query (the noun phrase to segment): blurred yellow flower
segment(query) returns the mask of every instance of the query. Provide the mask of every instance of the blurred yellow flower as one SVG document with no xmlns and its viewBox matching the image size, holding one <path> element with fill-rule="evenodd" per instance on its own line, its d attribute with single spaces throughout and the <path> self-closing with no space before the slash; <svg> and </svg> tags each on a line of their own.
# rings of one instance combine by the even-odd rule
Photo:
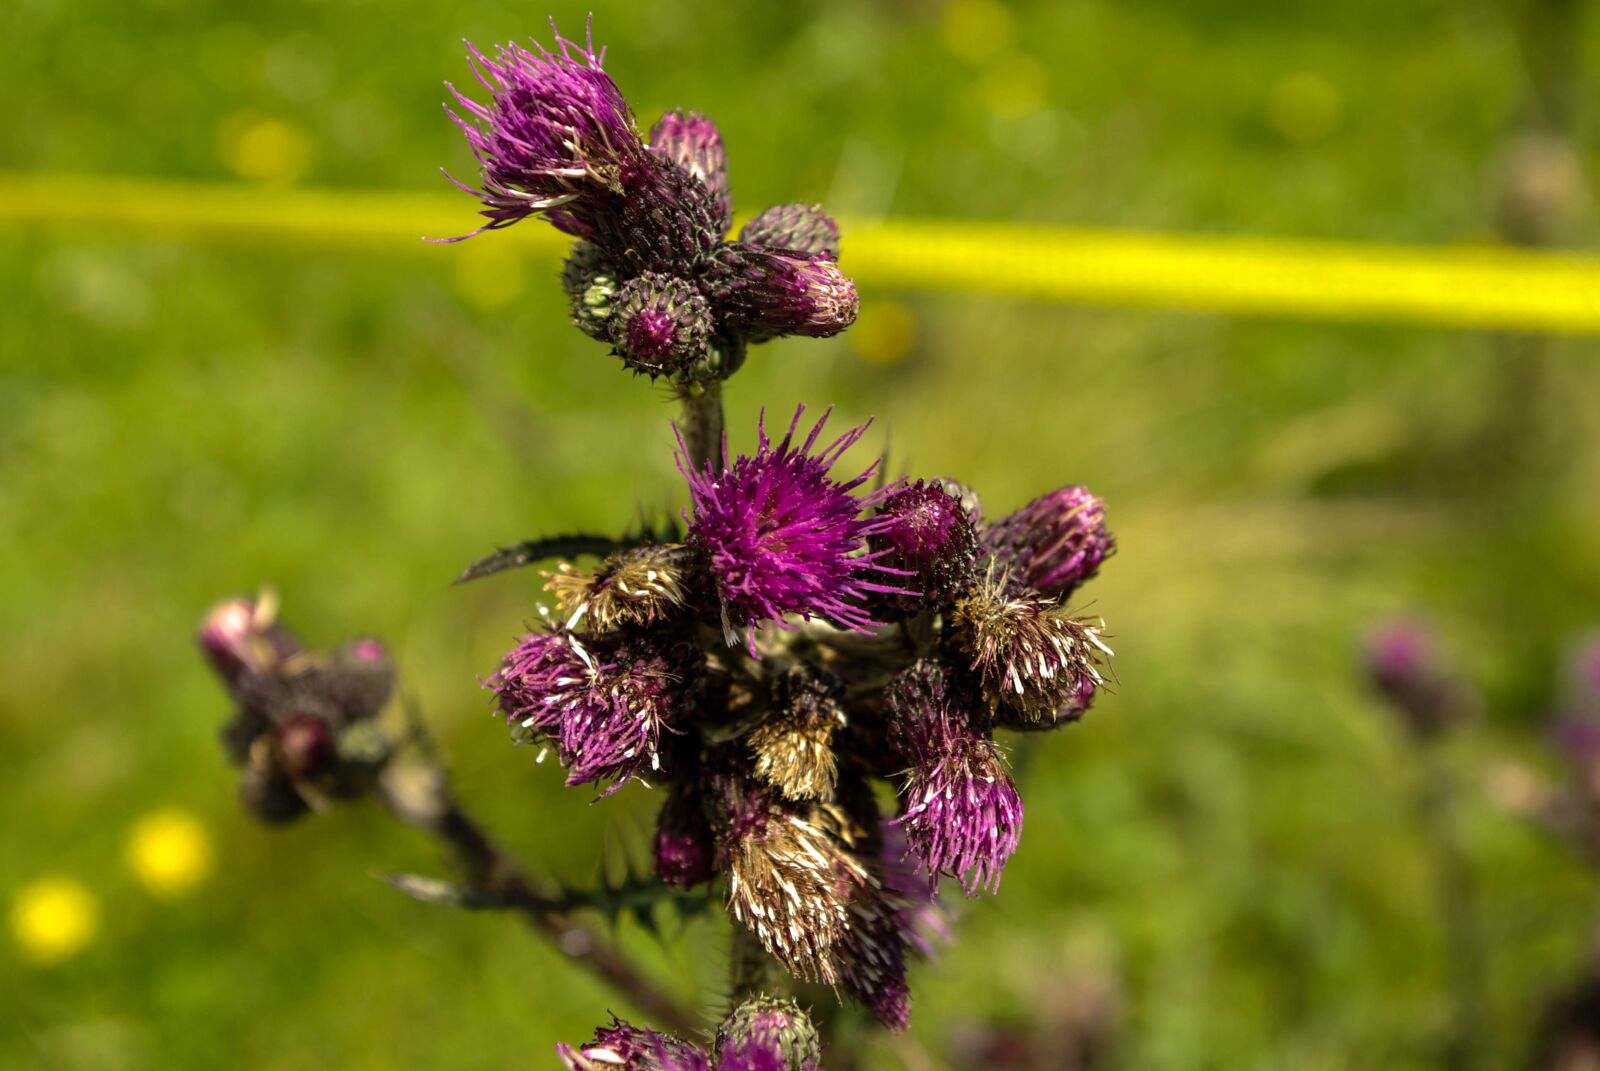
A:
<svg viewBox="0 0 1600 1071">
<path fill-rule="evenodd" d="M 52 963 L 67 959 L 83 949 L 93 938 L 98 927 L 98 905 L 92 893 L 81 883 L 69 877 L 53 876 L 39 879 L 22 889 L 13 903 L 10 920 L 14 938 L 24 954 L 37 963 Z"/>
<path fill-rule="evenodd" d="M 1299 145 L 1310 144 L 1327 136 L 1337 127 L 1343 111 L 1343 98 L 1338 89 L 1315 73 L 1299 72 L 1282 79 L 1272 89 L 1268 103 L 1269 118 L 1273 126 L 1286 140 Z"/>
<path fill-rule="evenodd" d="M 127 842 L 126 856 L 129 865 L 141 883 L 157 896 L 177 896 L 189 891 L 206 880 L 212 871 L 213 855 L 210 835 L 202 823 L 186 811 L 171 809 L 151 813 L 134 825 Z"/>
<path fill-rule="evenodd" d="M 289 185 L 304 177 L 310 168 L 315 146 L 311 135 L 299 126 L 288 121 L 266 117 L 238 114 L 225 119 L 218 131 L 219 152 L 224 163 L 241 178 L 274 184 Z"/>
<path fill-rule="evenodd" d="M 879 299 L 863 302 L 857 323 L 846 336 L 856 351 L 870 364 L 891 365 L 906 359 L 912 351 L 916 338 L 916 320 L 912 311 L 904 304 L 894 300 Z"/>
<path fill-rule="evenodd" d="M 947 49 L 959 58 L 972 63 L 980 63 L 1002 52 L 1012 41 L 1015 20 L 1012 11 L 998 0 L 953 0 L 943 11 L 940 27 L 942 38 Z"/>
</svg>

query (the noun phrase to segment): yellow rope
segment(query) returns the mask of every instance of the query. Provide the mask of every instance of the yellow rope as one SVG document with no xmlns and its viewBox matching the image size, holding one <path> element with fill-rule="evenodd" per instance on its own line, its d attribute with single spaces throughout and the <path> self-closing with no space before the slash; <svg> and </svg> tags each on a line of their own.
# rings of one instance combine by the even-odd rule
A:
<svg viewBox="0 0 1600 1071">
<path fill-rule="evenodd" d="M 1051 300 L 1349 320 L 1404 321 L 1445 326 L 1600 334 L 1600 257 L 1495 247 L 1406 247 L 1345 243 L 1131 233 L 960 221 L 844 220 L 846 270 L 868 287 L 945 289 Z M 49 175 L 0 175 L 0 228 L 81 231 L 105 235 L 260 245 L 275 244 L 450 257 L 452 247 L 428 245 L 418 238 L 454 236 L 474 225 L 473 203 L 464 195 L 268 188 Z M 481 238 L 554 258 L 568 241 L 548 226 L 529 224 Z"/>
</svg>

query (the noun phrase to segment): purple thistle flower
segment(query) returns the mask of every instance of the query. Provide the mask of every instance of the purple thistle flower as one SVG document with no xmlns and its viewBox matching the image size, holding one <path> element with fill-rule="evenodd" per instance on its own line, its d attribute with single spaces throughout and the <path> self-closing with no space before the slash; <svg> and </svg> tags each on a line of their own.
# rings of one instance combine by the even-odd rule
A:
<svg viewBox="0 0 1600 1071">
<path fill-rule="evenodd" d="M 646 153 L 628 105 L 612 78 L 602 69 L 603 53 L 594 51 L 591 37 L 582 47 L 560 36 L 552 20 L 556 51 L 552 52 L 535 43 L 536 52 L 513 43 L 497 47 L 493 60 L 468 44 L 480 81 L 492 96 L 489 106 L 481 105 L 449 86 L 459 106 L 475 124 L 447 106 L 446 110 L 463 132 L 482 168 L 482 191 L 456 184 L 483 201 L 489 222 L 473 234 L 506 226 L 536 214 L 560 208 L 584 229 L 591 208 L 582 202 L 621 188 L 623 168 Z"/>
<path fill-rule="evenodd" d="M 840 253 L 840 235 L 837 223 L 818 206 L 795 203 L 770 207 L 760 213 L 742 228 L 739 237 L 742 243 L 806 254 L 822 254 L 836 260 Z"/>
<path fill-rule="evenodd" d="M 977 534 L 960 501 L 941 488 L 920 480 L 886 495 L 877 508 L 877 517 L 894 521 L 870 540 L 873 549 L 886 551 L 882 563 L 911 573 L 931 608 L 946 605 L 975 579 L 977 565 Z"/>
<path fill-rule="evenodd" d="M 609 795 L 626 782 L 660 766 L 660 734 L 668 730 L 684 686 L 687 663 L 676 650 L 641 637 L 614 635 L 584 641 L 564 628 L 525 635 L 487 682 L 517 739 L 553 742 L 571 785 L 614 780 L 602 795 Z"/>
<path fill-rule="evenodd" d="M 866 553 L 865 540 L 887 528 L 893 520 L 861 517 L 864 508 L 878 504 L 891 488 L 859 497 L 853 492 L 877 470 L 876 462 L 855 478 L 840 483 L 828 474 L 840 455 L 862 437 L 869 423 L 851 429 L 817 452 L 812 454 L 830 409 L 798 445 L 795 436 L 804 407 L 800 406 L 781 442 L 772 444 L 761 419 L 758 452 L 729 461 L 724 440 L 722 467 L 709 462 L 703 470 L 692 467 L 680 432 L 678 465 L 689 484 L 693 513 L 685 512 L 690 543 L 704 553 L 717 587 L 726 641 L 732 646 L 743 629 L 748 651 L 756 658 L 755 628 L 767 621 L 789 630 L 785 615 L 821 618 L 840 628 L 866 633 L 878 626 L 862 605 L 871 593 L 913 594 L 888 582 L 898 573 L 876 561 L 882 552 Z"/>
<path fill-rule="evenodd" d="M 897 675 L 886 691 L 891 736 L 911 765 L 905 777 L 903 809 L 895 823 L 904 827 L 910 847 L 930 873 L 958 877 L 968 897 L 982 888 L 997 892 L 1002 870 L 1020 842 L 1024 805 L 989 734 L 975 730 L 953 694 L 944 669 L 932 660 L 922 660 Z"/>
<path fill-rule="evenodd" d="M 274 622 L 276 606 L 270 597 L 258 600 L 236 597 L 221 602 L 208 611 L 197 634 L 198 642 L 214 669 L 231 691 L 249 688 L 251 682 L 273 673 L 285 659 L 303 650 L 299 640 Z"/>
<path fill-rule="evenodd" d="M 1095 575 L 1102 561 L 1114 552 L 1114 540 L 1105 526 L 1103 501 L 1081 486 L 1067 486 L 1039 497 L 988 527 L 983 540 L 998 566 L 1009 570 L 1012 580 L 1051 598 L 1064 598 L 1078 586 Z"/>
<path fill-rule="evenodd" d="M 1394 620 L 1381 625 L 1370 633 L 1365 644 L 1365 669 L 1375 689 L 1386 699 L 1406 729 L 1419 739 L 1428 739 L 1469 715 L 1477 699 L 1470 688 L 1450 674 L 1438 653 L 1434 634 L 1424 623 L 1414 620 Z"/>
<path fill-rule="evenodd" d="M 713 1064 L 717 1071 L 814 1071 L 820 1066 L 821 1054 L 817 1032 L 809 1017 L 791 998 L 757 995 L 746 1000 L 733 1009 L 717 1028 L 713 1050 Z"/>
<path fill-rule="evenodd" d="M 727 160 L 721 136 L 714 122 L 699 113 L 674 110 L 664 114 L 650 131 L 648 148 L 665 156 L 702 183 L 712 196 L 719 225 L 718 236 L 725 235 L 732 221 L 733 205 L 729 188 Z"/>
<path fill-rule="evenodd" d="M 831 336 L 849 327 L 856 319 L 859 302 L 853 281 L 840 271 L 833 256 L 826 254 L 801 254 L 741 242 L 724 244 L 717 252 L 717 268 L 712 275 L 709 292 L 714 304 L 751 343 L 788 335 Z"/>
<path fill-rule="evenodd" d="M 674 1036 L 636 1027 L 614 1016 L 612 1026 L 597 1028 L 593 1041 L 577 1048 L 564 1044 L 557 1044 L 557 1052 L 568 1071 L 709 1071 L 709 1060 L 701 1049 Z"/>
</svg>

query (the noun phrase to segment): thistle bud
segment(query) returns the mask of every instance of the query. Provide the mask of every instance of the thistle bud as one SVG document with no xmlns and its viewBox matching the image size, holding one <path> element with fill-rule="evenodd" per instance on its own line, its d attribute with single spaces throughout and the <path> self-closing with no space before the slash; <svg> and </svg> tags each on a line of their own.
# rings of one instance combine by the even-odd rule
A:
<svg viewBox="0 0 1600 1071">
<path fill-rule="evenodd" d="M 771 207 L 760 213 L 741 229 L 739 240 L 750 245 L 805 254 L 822 254 L 836 260 L 840 253 L 840 233 L 836 222 L 818 206 L 795 203 Z"/>
<path fill-rule="evenodd" d="M 236 690 L 251 679 L 264 677 L 274 672 L 284 659 L 300 650 L 300 645 L 291 635 L 274 623 L 275 604 L 270 595 L 258 600 L 236 597 L 220 602 L 206 614 L 197 635 L 198 641 L 217 673 L 230 688 Z"/>
<path fill-rule="evenodd" d="M 657 830 L 653 848 L 654 869 L 657 876 L 664 884 L 677 888 L 685 888 L 708 881 L 714 876 L 715 847 L 703 802 L 698 791 L 680 784 L 674 786 L 659 812 Z"/>
<path fill-rule="evenodd" d="M 984 534 L 984 543 L 998 566 L 1010 572 L 1012 580 L 1050 598 L 1065 598 L 1078 586 L 1095 575 L 1102 561 L 1114 552 L 1114 540 L 1106 528 L 1104 502 L 1081 486 L 1068 486 L 1043 495 L 991 525 Z"/>
<path fill-rule="evenodd" d="M 565 562 L 548 575 L 546 585 L 567 617 L 567 627 L 575 628 L 585 617 L 598 631 L 610 631 L 624 625 L 650 625 L 666 618 L 684 605 L 692 554 L 681 544 L 655 544 L 622 551 L 609 555 L 599 569 L 591 573 L 581 572 Z"/>
<path fill-rule="evenodd" d="M 1426 626 L 1417 621 L 1394 621 L 1378 627 L 1368 636 L 1365 652 L 1366 671 L 1375 689 L 1387 699 L 1407 730 L 1418 739 L 1430 739 L 1469 715 L 1475 702 L 1470 690 L 1448 672 L 1438 654 L 1434 636 Z"/>
<path fill-rule="evenodd" d="M 650 149 L 667 157 L 703 184 L 711 194 L 720 225 L 719 236 L 731 225 L 733 206 L 729 189 L 726 156 L 720 132 L 712 121 L 699 113 L 674 110 L 664 114 L 651 130 L 648 139 Z"/>
<path fill-rule="evenodd" d="M 252 762 L 242 770 L 238 788 L 240 801 L 247 813 L 265 825 L 278 825 L 288 823 L 308 812 L 309 806 L 289 776 L 274 764 Z"/>
<path fill-rule="evenodd" d="M 871 549 L 884 552 L 880 564 L 912 574 L 906 585 L 920 590 L 923 607 L 934 611 L 946 605 L 974 581 L 977 569 L 977 534 L 961 502 L 939 487 L 919 481 L 890 493 L 879 505 L 876 516 L 891 521 L 871 539 Z"/>
<path fill-rule="evenodd" d="M 969 521 L 976 530 L 981 531 L 984 524 L 983 510 L 980 498 L 975 489 L 957 480 L 946 477 L 940 477 L 927 481 L 942 490 L 960 503 Z"/>
<path fill-rule="evenodd" d="M 348 642 L 335 650 L 329 658 L 324 674 L 326 697 L 338 708 L 346 724 L 372 717 L 380 712 L 392 696 L 396 679 L 394 662 L 387 646 L 375 638 L 365 637 Z"/>
<path fill-rule="evenodd" d="M 298 779 L 314 777 L 327 771 L 337 759 L 338 745 L 335 734 L 326 721 L 312 714 L 295 714 L 278 726 L 274 734 L 274 746 L 279 766 L 289 777 Z"/>
<path fill-rule="evenodd" d="M 838 776 L 837 761 L 832 748 L 833 731 L 845 724 L 841 685 L 831 674 L 799 662 L 773 681 L 770 715 L 751 733 L 750 740 L 757 776 L 772 785 L 790 799 L 823 799 L 832 795 Z"/>
<path fill-rule="evenodd" d="M 859 304 L 854 283 L 842 273 L 831 256 L 794 254 L 739 242 L 726 245 L 717 250 L 717 269 L 713 276 L 713 302 L 752 343 L 786 335 L 831 336 L 854 324 Z"/>
<path fill-rule="evenodd" d="M 568 300 L 573 323 L 588 336 L 602 341 L 609 340 L 612 307 L 617 298 L 620 283 L 615 269 L 594 244 L 582 240 L 575 242 L 563 268 L 562 281 Z"/>
<path fill-rule="evenodd" d="M 656 272 L 646 272 L 621 286 L 611 314 L 610 339 L 627 367 L 654 378 L 661 375 L 690 375 L 703 370 L 709 355 L 713 326 L 709 303 L 686 281 Z"/>
<path fill-rule="evenodd" d="M 1095 689 L 1104 683 L 1099 668 L 1102 655 L 1111 655 L 1094 623 L 1072 617 L 1044 597 L 1030 593 L 1016 594 L 1007 590 L 1006 579 L 993 571 L 957 602 L 952 610 L 953 641 L 981 681 L 984 698 L 999 718 L 1010 714 L 1035 727 L 1048 727 L 1075 719 L 1086 707 Z"/>
<path fill-rule="evenodd" d="M 742 1002 L 718 1025 L 713 1048 L 713 1066 L 722 1071 L 748 1068 L 753 1071 L 815 1071 L 820 1067 L 821 1051 L 817 1032 L 809 1017 L 792 999 L 759 995 Z"/>
</svg>

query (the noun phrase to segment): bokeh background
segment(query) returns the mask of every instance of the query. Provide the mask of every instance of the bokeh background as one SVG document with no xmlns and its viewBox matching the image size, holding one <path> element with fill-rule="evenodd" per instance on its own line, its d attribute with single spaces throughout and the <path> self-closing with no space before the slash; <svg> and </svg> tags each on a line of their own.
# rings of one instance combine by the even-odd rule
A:
<svg viewBox="0 0 1600 1071">
<path fill-rule="evenodd" d="M 554 261 L 488 238 L 396 256 L 8 228 L 0 241 L 0 894 L 13 913 L 0 953 L 0 1066 L 78 1069 L 554 1067 L 553 1042 L 582 1039 L 616 1001 L 507 918 L 422 906 L 373 879 L 388 870 L 440 871 L 434 848 L 367 807 L 268 831 L 241 816 L 215 738 L 227 704 L 192 647 L 194 623 L 221 596 L 275 586 L 289 624 L 317 643 L 371 631 L 395 645 L 410 695 L 442 738 L 466 799 L 528 860 L 585 884 L 647 834 L 654 798 L 631 789 L 597 807 L 509 743 L 478 685 L 540 598 L 531 571 L 451 589 L 456 570 L 499 542 L 571 528 L 608 530 L 682 502 L 663 397 L 567 324 Z M 859 326 L 834 341 L 782 341 L 758 349 L 727 395 L 735 445 L 752 441 L 756 409 L 835 403 L 846 420 L 873 416 L 898 465 L 972 483 L 995 514 L 1062 482 L 1085 482 L 1106 497 L 1122 549 L 1091 590 L 1119 649 L 1117 694 L 1025 755 L 1026 835 L 1000 895 L 965 905 L 962 940 L 916 974 L 912 1035 L 873 1049 L 873 1067 L 947 1067 L 983 1019 L 1022 1024 L 1087 1008 L 1118 1037 L 1115 1066 L 1167 1069 L 1434 1067 L 1450 1027 L 1450 969 L 1417 822 L 1415 755 L 1359 673 L 1359 637 L 1378 618 L 1422 611 L 1485 700 L 1481 718 L 1447 742 L 1488 967 L 1480 1053 L 1486 1067 L 1518 1062 L 1547 998 L 1585 964 L 1596 897 L 1592 872 L 1485 790 L 1506 767 L 1556 776 L 1546 737 L 1569 644 L 1600 621 L 1600 371 L 1592 341 L 1055 305 L 865 288 Z M 1352 0 L 1339 4 L 1156 0 L 597 3 L 594 34 L 644 121 L 684 104 L 721 123 L 740 207 L 806 198 L 842 213 L 1424 243 L 1593 240 L 1587 205 L 1599 25 L 1578 0 Z M 443 79 L 469 80 L 460 46 L 543 34 L 544 8 L 459 0 L 10 0 L 0 8 L 0 169 L 257 184 L 439 192 L 441 163 L 470 174 L 468 153 L 439 108 Z M 714 993 L 725 931 L 703 920 L 625 939 L 685 992 Z M 572 33 L 586 7 L 546 4 Z"/>
</svg>

